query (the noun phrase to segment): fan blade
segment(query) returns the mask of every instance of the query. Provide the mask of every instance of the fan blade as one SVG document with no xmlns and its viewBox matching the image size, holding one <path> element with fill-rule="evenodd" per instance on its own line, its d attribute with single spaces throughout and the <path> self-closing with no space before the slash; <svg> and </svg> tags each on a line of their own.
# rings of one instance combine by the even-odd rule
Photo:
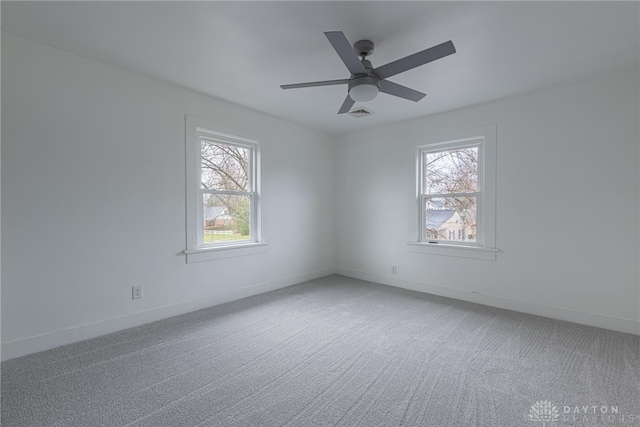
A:
<svg viewBox="0 0 640 427">
<path fill-rule="evenodd" d="M 417 102 L 426 96 L 426 94 L 409 88 L 392 82 L 387 80 L 381 80 L 380 83 L 380 91 L 391 95 Z"/>
<path fill-rule="evenodd" d="M 348 94 L 340 109 L 337 114 L 343 114 L 348 112 L 355 103 L 355 101 L 351 99 L 351 98 Z"/>
<path fill-rule="evenodd" d="M 342 31 L 335 31 L 324 33 L 327 38 L 350 72 L 352 74 L 367 74 L 367 71 L 360 61 L 355 51 Z"/>
<path fill-rule="evenodd" d="M 380 79 L 384 79 L 408 70 L 425 64 L 452 54 L 457 52 L 452 42 L 453 41 L 448 41 L 441 44 L 424 50 L 419 52 L 381 66 L 373 70 L 374 74 L 378 76 Z"/>
<path fill-rule="evenodd" d="M 335 80 L 323 81 L 303 83 L 295 84 L 281 85 L 280 87 L 283 89 L 304 88 L 309 87 L 327 86 L 331 85 L 348 84 L 350 79 L 341 79 L 339 80 Z"/>
</svg>

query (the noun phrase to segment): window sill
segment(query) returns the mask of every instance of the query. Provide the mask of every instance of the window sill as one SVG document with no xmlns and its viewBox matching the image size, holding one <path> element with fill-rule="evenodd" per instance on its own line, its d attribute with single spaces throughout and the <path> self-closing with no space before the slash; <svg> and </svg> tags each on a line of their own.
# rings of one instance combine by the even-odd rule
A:
<svg viewBox="0 0 640 427">
<path fill-rule="evenodd" d="M 252 242 L 232 245 L 205 247 L 197 249 L 193 249 L 184 251 L 187 264 L 229 258 L 266 253 L 268 244 L 265 242 Z"/>
<path fill-rule="evenodd" d="M 468 246 L 437 243 L 428 243 L 412 241 L 407 242 L 409 252 L 414 253 L 469 258 L 483 260 L 488 260 L 495 261 L 498 250 L 497 248 L 491 248 L 475 246 Z"/>
</svg>

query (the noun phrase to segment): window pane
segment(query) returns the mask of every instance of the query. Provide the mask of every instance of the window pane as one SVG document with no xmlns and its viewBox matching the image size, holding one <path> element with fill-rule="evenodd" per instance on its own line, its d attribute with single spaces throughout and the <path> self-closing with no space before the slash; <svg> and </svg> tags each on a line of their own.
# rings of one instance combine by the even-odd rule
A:
<svg viewBox="0 0 640 427">
<path fill-rule="evenodd" d="M 467 193 L 478 192 L 478 186 L 477 178 L 478 174 L 478 147 L 469 147 L 469 148 L 449 150 L 440 152 L 426 153 L 424 154 L 426 194 Z"/>
<path fill-rule="evenodd" d="M 204 231 L 203 240 L 204 244 L 211 243 L 242 241 L 246 241 L 250 239 L 250 197 L 246 195 L 237 195 L 203 194 L 203 226 Z"/>
<path fill-rule="evenodd" d="M 423 237 L 427 240 L 442 240 L 453 241 L 476 242 L 477 197 L 435 197 L 426 199 L 425 214 L 425 234 Z"/>
<path fill-rule="evenodd" d="M 249 173 L 248 173 L 250 153 L 251 149 L 245 147 L 228 145 L 206 140 L 201 140 L 201 188 L 215 190 L 240 191 L 250 191 Z"/>
</svg>

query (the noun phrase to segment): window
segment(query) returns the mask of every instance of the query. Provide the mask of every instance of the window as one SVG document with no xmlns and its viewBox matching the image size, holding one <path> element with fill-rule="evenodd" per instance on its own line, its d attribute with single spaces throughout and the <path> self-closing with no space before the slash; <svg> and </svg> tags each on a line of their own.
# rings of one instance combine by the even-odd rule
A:
<svg viewBox="0 0 640 427">
<path fill-rule="evenodd" d="M 423 217 L 420 225 L 424 227 L 421 233 L 421 240 L 432 241 L 462 241 L 468 244 L 476 244 L 477 205 L 481 202 L 481 194 L 478 181 L 478 157 L 481 140 L 474 140 L 463 143 L 457 143 L 424 147 L 421 151 L 420 158 L 421 166 L 421 206 L 425 207 L 421 213 Z M 463 239 L 463 230 L 473 230 L 471 239 Z"/>
<path fill-rule="evenodd" d="M 214 134 L 209 131 L 200 130 L 198 134 L 200 142 L 200 194 L 202 199 L 203 233 L 199 233 L 199 246 L 251 241 L 255 241 L 255 227 L 252 222 L 255 200 L 255 196 L 253 180 L 254 145 L 232 142 L 227 138 Z"/>
<path fill-rule="evenodd" d="M 491 125 L 417 139 L 417 216 L 417 241 L 411 241 L 410 251 L 424 253 L 457 256 L 464 256 L 483 259 L 495 259 L 495 192 L 496 152 L 496 126 Z"/>
<path fill-rule="evenodd" d="M 257 253 L 256 247 L 265 244 L 261 240 L 259 154 L 259 143 L 255 140 L 229 133 L 222 125 L 193 117 L 187 116 L 186 122 L 187 130 L 186 150 L 187 158 L 187 251 L 187 262 L 201 261 Z"/>
</svg>

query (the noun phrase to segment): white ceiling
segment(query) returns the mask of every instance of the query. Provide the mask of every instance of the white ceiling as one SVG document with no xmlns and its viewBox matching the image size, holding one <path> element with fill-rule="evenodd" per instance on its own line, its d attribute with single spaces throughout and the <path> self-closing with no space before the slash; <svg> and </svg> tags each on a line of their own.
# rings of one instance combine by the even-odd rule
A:
<svg viewBox="0 0 640 427">
<path fill-rule="evenodd" d="M 427 115 L 581 79 L 640 62 L 640 4 L 636 2 L 350 2 L 12 2 L 2 1 L 2 30 L 129 70 L 141 73 L 227 101 L 289 120 L 329 134 L 335 134 Z M 455 54 L 395 76 L 389 80 L 427 93 L 427 97 L 417 103 L 382 94 L 364 105 L 375 115 L 358 119 L 336 113 L 346 95 L 347 86 L 331 86 L 290 90 L 281 90 L 279 84 L 349 78 L 349 73 L 325 37 L 324 31 L 343 31 L 351 43 L 366 38 L 375 42 L 375 52 L 370 58 L 375 67 L 451 39 L 458 50 Z"/>
</svg>

